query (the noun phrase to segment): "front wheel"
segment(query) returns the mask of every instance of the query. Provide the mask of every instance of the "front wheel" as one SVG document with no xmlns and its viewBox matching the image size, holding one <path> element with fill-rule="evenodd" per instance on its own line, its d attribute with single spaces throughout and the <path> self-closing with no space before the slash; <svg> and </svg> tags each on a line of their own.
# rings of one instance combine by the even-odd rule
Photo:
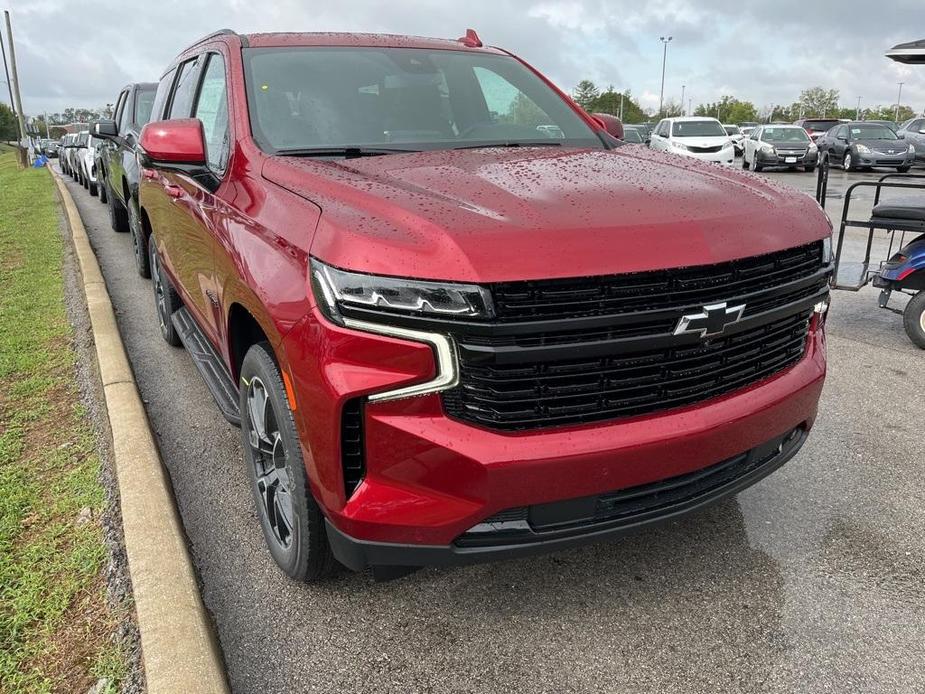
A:
<svg viewBox="0 0 925 694">
<path fill-rule="evenodd" d="M 848 171 L 855 171 L 857 168 L 849 151 L 845 153 L 842 163 L 843 170 Z"/>
<path fill-rule="evenodd" d="M 760 172 L 763 168 L 762 164 L 759 163 L 757 155 L 757 151 L 753 157 L 752 168 L 755 172 Z"/>
<path fill-rule="evenodd" d="M 806 165 L 808 166 L 804 166 L 804 171 L 807 173 L 811 173 L 815 171 L 816 167 L 815 165 Z"/>
<path fill-rule="evenodd" d="M 159 255 L 153 237 L 149 243 L 150 251 L 150 266 L 152 275 L 157 315 L 162 336 L 165 341 L 172 346 L 178 347 L 182 344 L 176 329 L 172 321 L 172 315 L 181 308 L 182 303 L 159 260 Z"/>
<path fill-rule="evenodd" d="M 107 186 L 105 182 L 105 179 L 101 178 L 98 183 L 99 201 L 103 204 L 107 204 L 108 200 L 107 193 Z"/>
<path fill-rule="evenodd" d="M 98 183 L 90 182 L 88 180 L 88 187 L 91 198 L 97 196 L 98 192 Z"/>
<path fill-rule="evenodd" d="M 246 461 L 261 527 L 271 555 L 286 575 L 295 580 L 308 582 L 322 579 L 331 573 L 336 565 L 327 540 L 323 516 L 308 487 L 305 467 L 292 413 L 278 367 L 268 344 L 264 341 L 250 348 L 244 358 L 240 374 L 240 393 L 241 429 Z"/>
<path fill-rule="evenodd" d="M 908 336 L 913 343 L 920 348 L 925 349 L 925 289 L 914 295 L 906 306 L 903 312 L 903 322 L 905 330 Z"/>
<path fill-rule="evenodd" d="M 747 154 L 743 154 L 742 161 L 742 168 L 746 170 L 750 169 L 749 168 L 749 164 L 747 158 Z"/>
</svg>

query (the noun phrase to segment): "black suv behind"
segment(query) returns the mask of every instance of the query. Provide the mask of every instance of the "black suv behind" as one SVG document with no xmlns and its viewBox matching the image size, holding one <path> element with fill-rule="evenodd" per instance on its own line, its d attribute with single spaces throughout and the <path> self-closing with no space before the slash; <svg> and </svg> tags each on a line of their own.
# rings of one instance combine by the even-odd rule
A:
<svg viewBox="0 0 925 694">
<path fill-rule="evenodd" d="M 141 277 L 150 277 L 150 272 L 146 238 L 141 225 L 138 210 L 138 187 L 140 172 L 136 152 L 141 129 L 149 121 L 157 85 L 153 83 L 134 83 L 125 86 L 121 91 L 116 102 L 113 120 L 101 120 L 93 127 L 96 135 L 107 140 L 107 145 L 100 150 L 100 179 L 101 201 L 108 202 L 112 228 L 119 232 L 131 231 L 132 235 L 136 265 Z"/>
</svg>

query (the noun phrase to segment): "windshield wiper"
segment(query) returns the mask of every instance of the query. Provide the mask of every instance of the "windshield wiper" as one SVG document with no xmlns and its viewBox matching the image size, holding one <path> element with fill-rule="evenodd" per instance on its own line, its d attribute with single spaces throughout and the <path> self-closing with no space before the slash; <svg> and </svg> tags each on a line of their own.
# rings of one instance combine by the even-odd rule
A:
<svg viewBox="0 0 925 694">
<path fill-rule="evenodd" d="M 528 147 L 547 146 L 556 147 L 561 146 L 560 142 L 545 140 L 543 141 L 515 141 L 495 142 L 458 146 L 452 148 L 457 150 L 486 148 L 505 148 Z"/>
<path fill-rule="evenodd" d="M 274 155 L 285 156 L 312 157 L 336 157 L 353 158 L 385 155 L 390 154 L 419 152 L 420 150 L 405 148 L 368 147 L 351 146 L 345 147 L 292 148 L 276 150 Z"/>
</svg>

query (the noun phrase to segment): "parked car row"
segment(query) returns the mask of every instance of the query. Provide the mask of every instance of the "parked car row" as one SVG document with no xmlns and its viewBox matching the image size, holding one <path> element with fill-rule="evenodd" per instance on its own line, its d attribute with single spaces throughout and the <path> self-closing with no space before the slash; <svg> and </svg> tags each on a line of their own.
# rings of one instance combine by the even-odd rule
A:
<svg viewBox="0 0 925 694">
<path fill-rule="evenodd" d="M 97 196 L 99 189 L 97 174 L 97 149 L 103 144 L 103 140 L 90 134 L 89 130 L 81 130 L 81 131 L 63 136 L 59 143 L 58 151 L 62 171 L 67 174 L 89 191 L 90 195 Z"/>
<path fill-rule="evenodd" d="M 101 193 L 108 201 L 114 231 L 131 231 L 138 274 L 151 277 L 157 324 L 167 344 L 187 347 L 223 415 L 239 428 L 260 526 L 274 561 L 292 578 L 315 581 L 339 563 L 389 579 L 424 565 L 453 565 L 540 553 L 614 536 L 697 509 L 755 483 L 797 454 L 814 421 L 825 372 L 824 327 L 831 262 L 831 227 L 814 201 L 731 171 L 722 177 L 695 162 L 686 166 L 614 139 L 617 124 L 587 114 L 523 60 L 483 44 L 473 30 L 458 40 L 325 33 L 240 35 L 225 29 L 192 44 L 167 67 L 156 84 L 136 83 L 121 90 L 113 118 L 93 124 L 91 135 L 106 140 L 95 163 Z M 731 164 L 733 140 L 715 118 L 672 118 L 648 128 L 618 124 L 626 138 L 651 139 L 654 148 Z M 82 159 L 76 150 L 61 165 L 77 171 Z"/>
</svg>

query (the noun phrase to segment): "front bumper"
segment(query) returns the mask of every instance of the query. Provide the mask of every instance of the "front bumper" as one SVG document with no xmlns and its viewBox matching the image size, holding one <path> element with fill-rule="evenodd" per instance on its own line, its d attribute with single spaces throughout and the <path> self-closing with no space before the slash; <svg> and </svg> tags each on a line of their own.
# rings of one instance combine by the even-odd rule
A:
<svg viewBox="0 0 925 694">
<path fill-rule="evenodd" d="M 709 152 L 705 153 L 699 152 L 692 152 L 688 150 L 680 150 L 676 148 L 671 148 L 669 152 L 702 161 L 717 163 L 730 166 L 734 164 L 735 151 L 734 147 L 729 147 L 716 152 Z"/>
<path fill-rule="evenodd" d="M 912 166 L 915 162 L 915 153 L 905 153 L 901 155 L 894 155 L 872 151 L 865 154 L 857 153 L 857 165 L 864 166 L 873 166 L 896 167 Z"/>
<path fill-rule="evenodd" d="M 447 417 L 439 395 L 378 402 L 363 401 L 362 412 L 366 470 L 356 490 L 346 489 L 341 456 L 341 416 L 346 404 L 377 392 L 434 378 L 434 357 L 429 345 L 349 330 L 329 323 L 314 311 L 284 337 L 285 370 L 291 378 L 296 399 L 295 416 L 312 491 L 328 521 L 332 546 L 341 562 L 356 568 L 367 565 L 416 565 L 470 561 L 542 551 L 594 540 L 618 532 L 617 528 L 592 528 L 569 537 L 525 543 L 509 552 L 495 547 L 462 550 L 457 543 L 461 537 L 489 518 L 507 510 L 596 496 L 689 474 L 742 454 L 797 429 L 807 433 L 813 423 L 825 373 L 825 333 L 814 325 L 802 360 L 765 381 L 701 403 L 658 413 L 598 423 L 509 433 L 486 429 Z M 754 482 L 761 476 L 747 476 L 736 486 L 692 503 L 693 509 Z M 646 522 L 676 516 L 678 509 L 665 509 Z"/>
<path fill-rule="evenodd" d="M 818 161 L 818 150 L 807 153 L 801 157 L 792 157 L 782 156 L 777 153 L 767 153 L 760 150 L 756 150 L 755 155 L 757 160 L 764 166 L 784 166 L 788 167 L 809 166 L 816 166 Z M 795 161 L 787 161 L 792 158 Z"/>
<path fill-rule="evenodd" d="M 579 545 L 612 539 L 644 528 L 671 521 L 715 503 L 750 486 L 779 468 L 797 453 L 807 438 L 807 430 L 801 426 L 709 468 L 661 482 L 623 490 L 619 493 L 587 497 L 516 509 L 506 517 L 520 516 L 515 520 L 506 520 L 503 514 L 478 525 L 453 543 L 446 545 L 427 545 L 375 542 L 352 538 L 327 520 L 327 535 L 333 553 L 340 563 L 355 571 L 380 566 L 407 567 L 460 565 L 528 556 L 560 550 Z M 618 513 L 612 514 L 612 498 L 621 496 L 631 501 L 619 504 Z M 534 519 L 539 519 L 546 524 L 540 529 Z"/>
</svg>

